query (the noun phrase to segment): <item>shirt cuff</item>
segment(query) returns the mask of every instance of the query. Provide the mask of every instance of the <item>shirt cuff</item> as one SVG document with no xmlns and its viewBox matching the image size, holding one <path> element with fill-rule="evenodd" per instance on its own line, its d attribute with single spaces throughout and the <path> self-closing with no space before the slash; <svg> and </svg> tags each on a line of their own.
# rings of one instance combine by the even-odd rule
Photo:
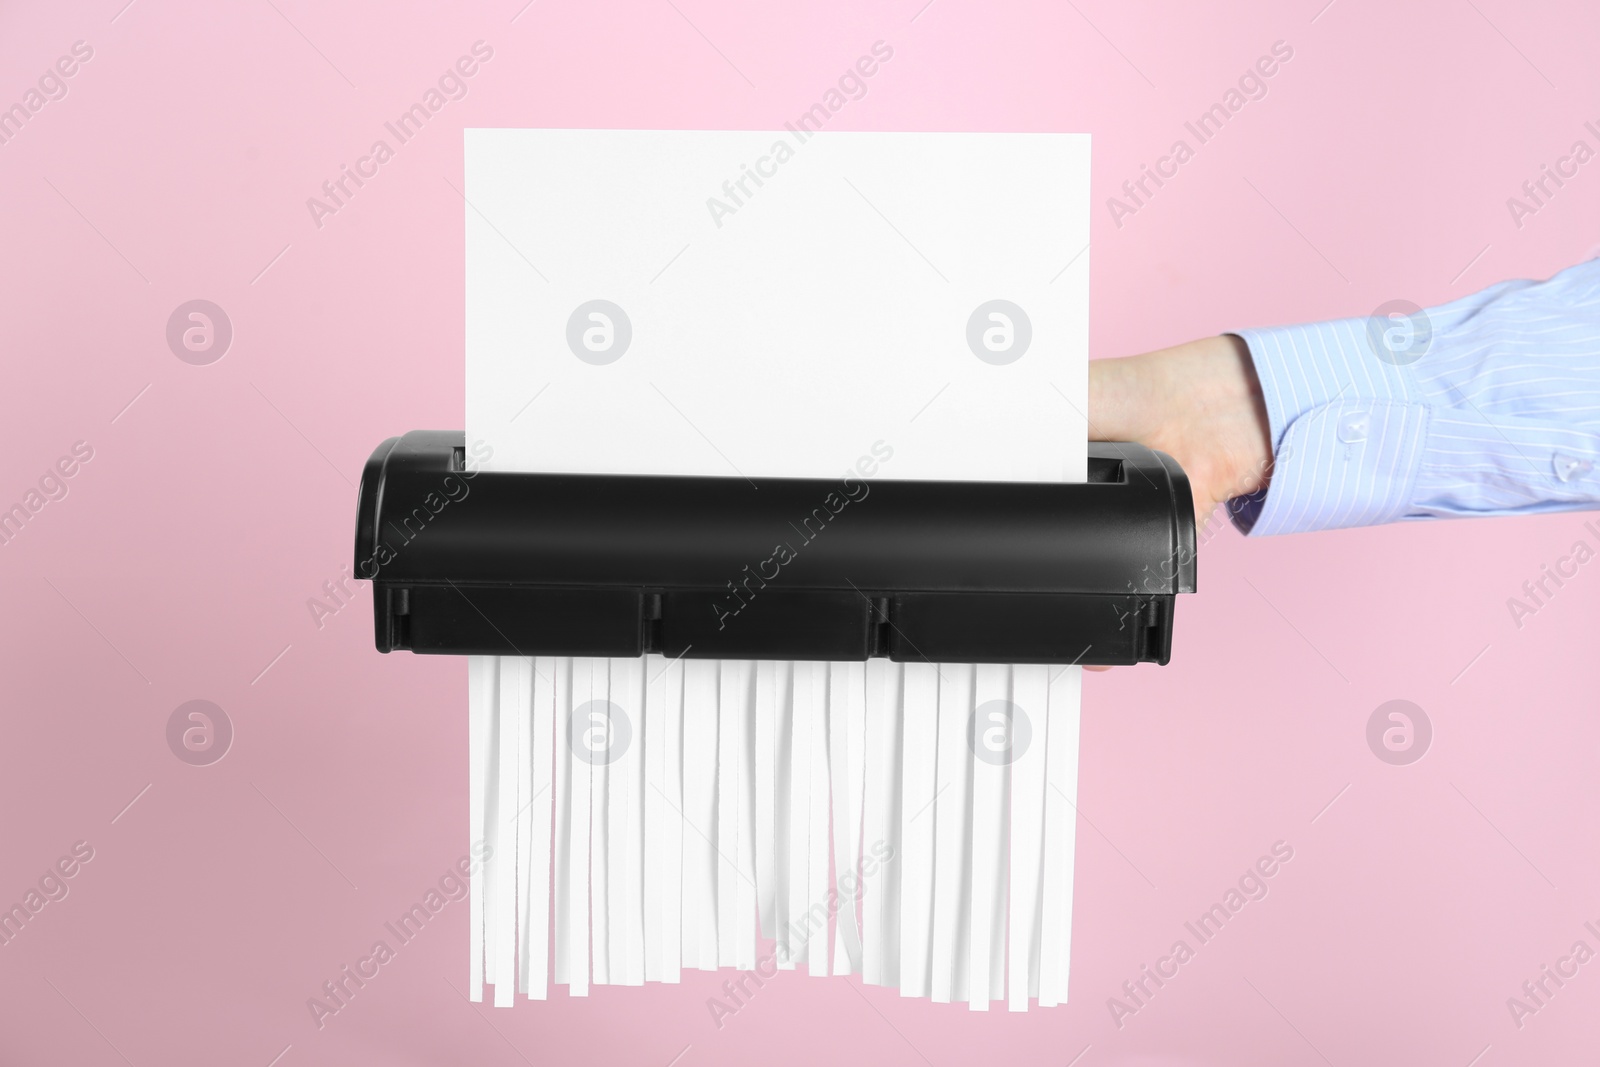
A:
<svg viewBox="0 0 1600 1067">
<path fill-rule="evenodd" d="M 1228 502 L 1231 520 L 1244 534 L 1262 536 L 1379 524 L 1399 520 L 1411 510 L 1431 414 L 1429 406 L 1419 400 L 1407 369 L 1377 357 L 1367 339 L 1365 320 L 1338 320 L 1310 325 L 1238 331 L 1252 355 L 1268 415 L 1274 455 L 1271 476 L 1266 490 Z"/>
</svg>

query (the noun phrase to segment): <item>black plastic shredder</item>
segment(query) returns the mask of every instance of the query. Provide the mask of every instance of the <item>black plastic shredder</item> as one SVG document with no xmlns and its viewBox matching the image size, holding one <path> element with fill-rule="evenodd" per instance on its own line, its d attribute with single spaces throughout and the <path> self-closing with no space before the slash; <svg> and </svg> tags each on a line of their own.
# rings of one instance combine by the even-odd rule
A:
<svg viewBox="0 0 1600 1067">
<path fill-rule="evenodd" d="M 1176 594 L 1195 592 L 1195 522 L 1189 481 L 1173 458 L 1134 443 L 1091 443 L 1085 483 L 917 481 L 516 473 L 469 469 L 462 431 L 414 431 L 383 441 L 366 463 L 359 490 L 355 553 L 357 576 L 372 581 L 376 648 L 432 654 L 617 657 L 657 653 L 670 657 L 847 661 L 884 655 L 896 661 L 1113 665 L 1169 662 Z"/>
</svg>

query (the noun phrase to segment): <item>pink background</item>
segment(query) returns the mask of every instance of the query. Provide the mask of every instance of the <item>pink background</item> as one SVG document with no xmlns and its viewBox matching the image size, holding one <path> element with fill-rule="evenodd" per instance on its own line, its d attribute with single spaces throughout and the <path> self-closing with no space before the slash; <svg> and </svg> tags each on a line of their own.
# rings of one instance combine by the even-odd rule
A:
<svg viewBox="0 0 1600 1067">
<path fill-rule="evenodd" d="M 1094 137 L 1093 349 L 1122 355 L 1238 326 L 1366 313 L 1393 297 L 1435 304 L 1507 277 L 1544 276 L 1593 253 L 1600 233 L 1600 160 L 1518 229 L 1504 202 L 1598 120 L 1597 13 L 1581 3 L 1446 2 L 996 3 L 953 0 L 757 5 L 708 0 L 431 4 L 366 2 L 97 0 L 0 9 L 0 105 L 10 105 L 80 39 L 95 55 L 0 152 L 4 220 L 0 506 L 15 503 L 80 439 L 95 455 L 0 554 L 5 731 L 0 760 L 0 904 L 20 899 L 54 860 L 85 839 L 96 855 L 0 954 L 0 1062 L 87 1064 L 613 1063 L 647 1065 L 841 1062 L 1107 1064 L 1544 1064 L 1600 1044 L 1600 962 L 1591 962 L 1519 1030 L 1505 1002 L 1600 919 L 1595 654 L 1600 571 L 1590 566 L 1518 630 L 1505 601 L 1583 534 L 1581 515 L 1350 531 L 1250 543 L 1225 530 L 1203 549 L 1200 594 L 1183 601 L 1172 666 L 1117 670 L 1086 682 L 1071 1005 L 1019 1015 L 934 1005 L 849 981 L 785 973 L 719 1030 L 705 1007 L 727 974 L 494 1010 L 464 1001 L 467 906 L 454 903 L 319 1032 L 304 1004 L 466 850 L 465 665 L 457 660 L 374 653 L 368 592 L 317 627 L 306 604 L 350 559 L 354 485 L 368 451 L 388 434 L 463 425 L 463 216 L 460 131 L 464 126 L 773 127 L 803 111 L 880 38 L 895 55 L 832 123 L 838 129 L 1089 131 Z M 1281 38 L 1295 57 L 1148 205 L 1117 228 L 1102 203 Z M 1296 853 L 1252 904 L 1119 1030 L 1105 1004 L 1278 839 Z M 495 52 L 453 102 L 319 230 L 304 205 L 479 38 Z M 1381 764 L 1364 742 L 1368 715 L 1394 697 L 1418 702 L 1434 722 L 1433 749 L 1410 767 Z M 203 768 L 176 760 L 164 737 L 172 709 L 197 697 L 223 706 L 237 731 L 226 759 Z M 197 297 L 226 308 L 236 335 L 224 359 L 206 367 L 179 362 L 163 338 L 172 309 Z"/>
</svg>

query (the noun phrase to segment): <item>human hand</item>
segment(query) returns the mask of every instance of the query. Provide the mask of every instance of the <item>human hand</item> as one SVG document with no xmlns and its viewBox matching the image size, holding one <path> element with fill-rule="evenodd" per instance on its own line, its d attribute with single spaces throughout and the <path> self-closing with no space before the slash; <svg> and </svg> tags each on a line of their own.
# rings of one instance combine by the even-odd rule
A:
<svg viewBox="0 0 1600 1067">
<path fill-rule="evenodd" d="M 1218 504 L 1265 487 L 1270 474 L 1272 457 L 1269 423 L 1256 373 L 1245 342 L 1225 334 L 1137 356 L 1091 361 L 1089 377 L 1089 427 L 1091 440 L 1133 441 L 1169 454 L 1182 466 L 1190 482 L 1198 527 L 1203 526 Z M 1086 667 L 1094 672 L 1110 667 Z"/>
<path fill-rule="evenodd" d="M 1137 356 L 1090 361 L 1089 376 L 1089 427 L 1091 441 L 1134 441 L 1172 456 L 1187 473 L 1193 495 L 1197 524 L 1202 526 L 1220 502 L 1263 489 L 1270 475 L 1272 456 L 1269 422 L 1257 376 L 1245 342 L 1225 334 Z"/>
</svg>

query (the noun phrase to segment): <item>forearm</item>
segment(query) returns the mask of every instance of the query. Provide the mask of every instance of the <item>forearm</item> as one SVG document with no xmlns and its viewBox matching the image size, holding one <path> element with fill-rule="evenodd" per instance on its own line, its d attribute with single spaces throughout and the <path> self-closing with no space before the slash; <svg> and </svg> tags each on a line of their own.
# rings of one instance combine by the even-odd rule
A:
<svg viewBox="0 0 1600 1067">
<path fill-rule="evenodd" d="M 1593 471 L 1600 454 L 1600 261 L 1572 268 L 1543 283 L 1507 282 L 1454 303 L 1393 320 L 1350 319 L 1295 327 L 1240 331 L 1258 374 L 1275 464 L 1270 490 L 1233 511 L 1239 528 L 1256 535 L 1358 526 L 1413 519 L 1547 512 L 1600 506 L 1600 479 Z"/>
<path fill-rule="evenodd" d="M 1093 361 L 1090 371 L 1090 431 L 1095 440 L 1136 440 L 1175 457 L 1189 475 L 1200 519 L 1224 502 L 1239 529 L 1255 536 L 1445 517 L 1534 513 L 1600 507 L 1600 264 L 1600 259 L 1570 269 L 1544 282 L 1508 282 L 1447 305 L 1391 319 L 1376 317 L 1267 329 L 1249 329 L 1130 358 Z"/>
</svg>

